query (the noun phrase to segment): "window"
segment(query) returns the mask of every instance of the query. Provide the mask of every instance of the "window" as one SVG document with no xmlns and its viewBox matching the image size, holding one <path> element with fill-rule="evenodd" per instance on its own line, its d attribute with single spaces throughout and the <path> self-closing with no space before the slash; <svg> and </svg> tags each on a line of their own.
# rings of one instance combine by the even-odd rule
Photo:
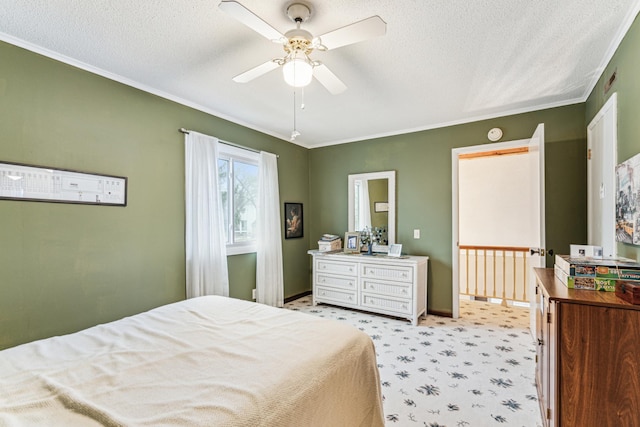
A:
<svg viewBox="0 0 640 427">
<path fill-rule="evenodd" d="M 259 154 L 251 151 L 220 143 L 218 144 L 219 152 L 218 167 L 220 191 L 224 210 L 223 214 L 228 255 L 256 252 L 256 231 L 257 215 Z"/>
</svg>

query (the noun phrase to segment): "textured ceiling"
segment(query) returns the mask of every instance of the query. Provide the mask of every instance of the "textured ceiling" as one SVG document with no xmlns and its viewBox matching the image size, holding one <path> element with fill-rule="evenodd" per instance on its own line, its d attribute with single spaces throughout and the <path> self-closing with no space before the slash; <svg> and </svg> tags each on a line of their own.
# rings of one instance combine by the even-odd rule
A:
<svg viewBox="0 0 640 427">
<path fill-rule="evenodd" d="M 304 90 L 305 110 L 300 110 L 301 93 L 297 93 L 297 128 L 301 134 L 294 142 L 308 148 L 402 133 L 584 101 L 640 9 L 640 0 L 315 0 L 311 19 L 301 27 L 318 35 L 377 14 L 387 23 L 387 35 L 325 52 L 315 51 L 311 57 L 324 63 L 349 87 L 345 92 L 333 96 L 315 80 Z M 270 59 L 283 56 L 282 47 L 265 39 L 218 8 L 219 0 L 46 0 L 0 0 L 0 39 L 52 57 L 289 141 L 293 125 L 293 89 L 285 84 L 280 70 L 275 70 L 246 84 L 232 82 L 232 77 Z M 239 0 L 242 4 L 283 33 L 295 26 L 284 14 L 288 1 Z"/>
</svg>

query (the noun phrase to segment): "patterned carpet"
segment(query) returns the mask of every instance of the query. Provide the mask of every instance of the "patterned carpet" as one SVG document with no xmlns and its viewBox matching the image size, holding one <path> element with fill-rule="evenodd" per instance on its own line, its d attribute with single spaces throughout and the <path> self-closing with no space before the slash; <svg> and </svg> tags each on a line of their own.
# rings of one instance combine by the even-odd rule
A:
<svg viewBox="0 0 640 427">
<path fill-rule="evenodd" d="M 454 319 L 430 315 L 417 326 L 412 326 L 408 321 L 325 305 L 312 306 L 311 297 L 307 296 L 286 304 L 286 308 L 352 324 L 371 336 L 375 344 L 382 385 L 386 426 L 449 427 L 520 426 L 525 427 L 542 426 L 535 385 L 535 348 L 528 328 L 529 312 L 527 308 L 508 307 L 482 302 L 460 300 L 460 319 Z"/>
</svg>

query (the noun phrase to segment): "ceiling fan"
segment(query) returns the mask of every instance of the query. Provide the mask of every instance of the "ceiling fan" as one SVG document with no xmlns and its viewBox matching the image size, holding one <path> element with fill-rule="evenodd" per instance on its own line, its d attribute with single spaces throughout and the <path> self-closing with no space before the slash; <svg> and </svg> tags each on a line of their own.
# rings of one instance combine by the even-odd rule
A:
<svg viewBox="0 0 640 427">
<path fill-rule="evenodd" d="M 318 60 L 313 60 L 310 56 L 314 50 L 323 51 L 334 49 L 386 34 L 386 23 L 377 15 L 334 30 L 319 36 L 315 37 L 309 32 L 301 28 L 301 24 L 309 20 L 312 14 L 312 9 L 309 3 L 298 1 L 289 4 L 286 9 L 286 15 L 296 24 L 296 28 L 290 30 L 283 34 L 242 5 L 238 1 L 224 0 L 220 3 L 219 8 L 264 37 L 283 46 L 285 53 L 283 57 L 270 60 L 234 77 L 235 82 L 246 83 L 277 68 L 282 66 L 285 81 L 290 85 L 296 87 L 302 87 L 308 85 L 314 76 L 331 94 L 338 94 L 346 90 L 346 86 L 328 67 Z"/>
</svg>

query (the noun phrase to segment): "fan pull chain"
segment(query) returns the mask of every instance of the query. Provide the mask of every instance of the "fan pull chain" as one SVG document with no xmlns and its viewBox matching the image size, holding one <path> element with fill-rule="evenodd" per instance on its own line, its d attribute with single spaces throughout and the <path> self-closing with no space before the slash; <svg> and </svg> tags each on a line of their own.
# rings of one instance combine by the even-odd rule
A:
<svg viewBox="0 0 640 427">
<path fill-rule="evenodd" d="M 296 137 L 300 135 L 300 133 L 297 129 L 296 124 L 296 92 L 294 88 L 293 95 L 293 130 L 290 137 L 291 141 L 295 141 Z"/>
<path fill-rule="evenodd" d="M 304 87 L 302 87 L 301 90 L 301 106 L 300 108 L 304 110 L 305 106 L 304 99 Z"/>
</svg>

